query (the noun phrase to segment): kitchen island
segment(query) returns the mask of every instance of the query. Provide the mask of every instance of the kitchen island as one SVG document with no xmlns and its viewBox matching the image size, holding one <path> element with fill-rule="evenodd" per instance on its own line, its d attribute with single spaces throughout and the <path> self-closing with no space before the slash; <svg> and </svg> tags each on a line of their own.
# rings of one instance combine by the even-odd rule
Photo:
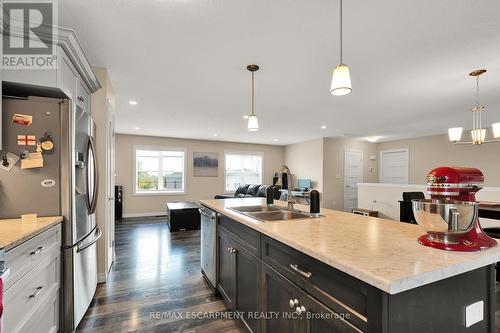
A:
<svg viewBox="0 0 500 333">
<path fill-rule="evenodd" d="M 263 222 L 230 209 L 236 206 L 265 205 L 264 199 L 245 199 L 203 200 L 202 205 L 217 212 L 217 257 L 218 267 L 217 288 L 230 308 L 242 312 L 244 325 L 253 332 L 274 332 L 278 331 L 303 332 L 494 332 L 495 290 L 494 263 L 500 260 L 500 246 L 480 252 L 469 253 L 447 252 L 418 245 L 417 239 L 423 232 L 418 226 L 326 209 L 321 210 L 322 217 L 270 222 Z M 274 313 L 279 313 L 277 320 L 267 319 Z M 307 211 L 309 207 L 296 205 L 300 210 Z M 284 201 L 275 204 L 285 206 Z"/>
</svg>

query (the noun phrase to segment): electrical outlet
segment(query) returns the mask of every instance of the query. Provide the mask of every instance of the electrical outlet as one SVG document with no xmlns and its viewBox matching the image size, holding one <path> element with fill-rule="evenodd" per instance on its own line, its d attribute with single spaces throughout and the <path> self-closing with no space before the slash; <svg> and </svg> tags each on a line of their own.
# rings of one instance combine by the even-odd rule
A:
<svg viewBox="0 0 500 333">
<path fill-rule="evenodd" d="M 484 301 L 479 301 L 477 302 L 469 305 L 465 307 L 465 327 L 469 327 L 483 320 L 484 318 Z"/>
</svg>

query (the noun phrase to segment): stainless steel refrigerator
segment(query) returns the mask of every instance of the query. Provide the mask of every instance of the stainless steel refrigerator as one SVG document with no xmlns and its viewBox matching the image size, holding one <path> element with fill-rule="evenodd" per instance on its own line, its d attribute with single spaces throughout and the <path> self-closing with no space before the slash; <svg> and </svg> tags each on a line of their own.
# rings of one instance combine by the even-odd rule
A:
<svg viewBox="0 0 500 333">
<path fill-rule="evenodd" d="M 3 111 L 2 121 L 3 131 L 3 148 L 0 152 L 0 159 L 9 152 L 18 156 L 24 148 L 34 153 L 34 146 L 18 146 L 17 135 L 34 135 L 37 141 L 47 133 L 51 134 L 54 147 L 51 151 L 43 151 L 43 168 L 21 169 L 19 160 L 9 172 L 0 169 L 0 218 L 12 218 L 28 213 L 36 213 L 40 216 L 64 215 L 62 249 L 63 265 L 62 306 L 63 332 L 73 332 L 88 308 L 95 292 L 97 283 L 97 266 L 96 243 L 102 233 L 96 225 L 95 214 L 98 192 L 98 173 L 95 149 L 95 124 L 90 115 L 75 104 L 68 100 L 35 97 L 23 98 L 4 98 L 2 99 Z M 28 126 L 17 124 L 12 121 L 14 114 L 32 115 L 32 124 Z"/>
</svg>

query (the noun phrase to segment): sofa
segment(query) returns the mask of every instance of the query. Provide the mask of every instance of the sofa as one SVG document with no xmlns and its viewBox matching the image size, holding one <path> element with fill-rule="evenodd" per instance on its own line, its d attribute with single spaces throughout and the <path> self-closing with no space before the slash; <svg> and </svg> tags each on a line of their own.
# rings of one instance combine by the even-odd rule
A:
<svg viewBox="0 0 500 333">
<path fill-rule="evenodd" d="M 252 184 L 246 184 L 238 187 L 233 195 L 215 195 L 215 199 L 241 198 L 262 197 L 266 197 L 267 188 L 271 186 L 273 189 L 273 195 L 274 199 L 279 200 L 281 195 L 279 186 L 266 185 L 264 184 L 260 185 Z"/>
</svg>

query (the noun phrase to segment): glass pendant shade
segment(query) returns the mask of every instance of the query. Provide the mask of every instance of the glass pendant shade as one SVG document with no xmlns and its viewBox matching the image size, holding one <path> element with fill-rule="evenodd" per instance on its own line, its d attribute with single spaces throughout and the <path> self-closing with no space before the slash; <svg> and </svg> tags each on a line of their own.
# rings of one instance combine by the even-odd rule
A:
<svg viewBox="0 0 500 333">
<path fill-rule="evenodd" d="M 335 96 L 339 96 L 346 95 L 350 93 L 352 89 L 349 68 L 346 64 L 340 64 L 336 66 L 333 72 L 330 93 Z"/>
<path fill-rule="evenodd" d="M 248 123 L 247 127 L 248 131 L 258 131 L 259 127 L 257 116 L 253 114 L 250 114 L 248 118 Z"/>
<path fill-rule="evenodd" d="M 494 123 L 493 125 L 492 123 L 493 134 L 495 138 L 500 139 L 500 123 Z"/>
<path fill-rule="evenodd" d="M 471 130 L 471 136 L 473 144 L 480 144 L 484 142 L 485 141 L 486 133 L 486 129 L 474 129 L 476 130 Z"/>
<path fill-rule="evenodd" d="M 456 142 L 460 141 L 462 134 L 463 128 L 461 127 L 457 127 L 459 128 L 450 128 L 448 129 L 449 139 L 452 142 Z"/>
</svg>

